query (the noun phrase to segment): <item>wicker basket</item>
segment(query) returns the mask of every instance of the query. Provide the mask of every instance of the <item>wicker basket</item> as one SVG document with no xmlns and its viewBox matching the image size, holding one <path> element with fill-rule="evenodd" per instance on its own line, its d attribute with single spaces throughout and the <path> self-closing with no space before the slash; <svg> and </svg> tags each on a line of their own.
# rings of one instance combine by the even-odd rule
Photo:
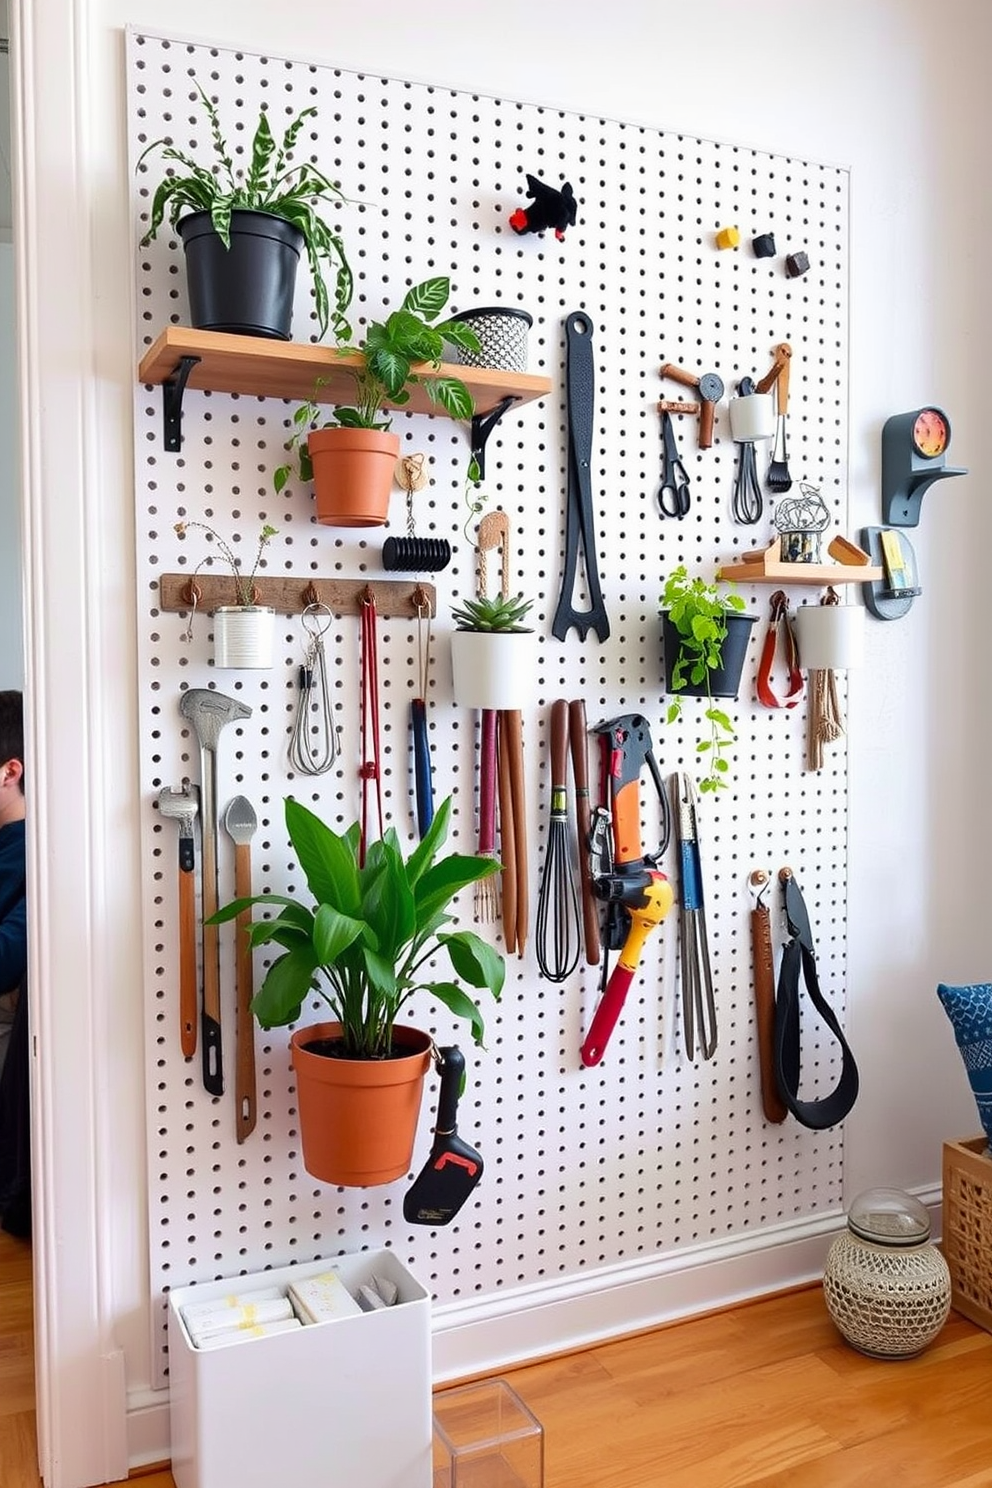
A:
<svg viewBox="0 0 992 1488">
<path fill-rule="evenodd" d="M 943 1251 L 951 1274 L 953 1307 L 960 1313 L 992 1333 L 992 1161 L 985 1136 L 943 1144 Z"/>
</svg>

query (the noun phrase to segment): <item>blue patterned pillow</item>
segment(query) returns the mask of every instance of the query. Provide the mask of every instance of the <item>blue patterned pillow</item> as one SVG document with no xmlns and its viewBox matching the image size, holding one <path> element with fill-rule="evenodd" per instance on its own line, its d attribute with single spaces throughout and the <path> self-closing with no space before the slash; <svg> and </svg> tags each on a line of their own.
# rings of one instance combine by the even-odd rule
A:
<svg viewBox="0 0 992 1488">
<path fill-rule="evenodd" d="M 937 994 L 953 1026 L 956 1041 L 976 1100 L 981 1121 L 990 1145 L 992 1145 L 992 983 L 958 986 L 938 985 Z"/>
</svg>

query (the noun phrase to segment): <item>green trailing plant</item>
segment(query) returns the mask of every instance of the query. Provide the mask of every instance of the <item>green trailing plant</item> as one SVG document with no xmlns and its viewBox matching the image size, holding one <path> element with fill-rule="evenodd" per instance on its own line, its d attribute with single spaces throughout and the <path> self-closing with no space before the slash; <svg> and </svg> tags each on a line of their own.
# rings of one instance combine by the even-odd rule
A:
<svg viewBox="0 0 992 1488">
<path fill-rule="evenodd" d="M 710 675 L 722 665 L 722 647 L 727 634 L 727 615 L 745 611 L 745 601 L 731 589 L 723 591 L 699 578 L 690 578 L 685 565 L 680 565 L 665 581 L 660 603 L 679 636 L 679 650 L 671 669 L 671 686 L 676 693 L 689 685 L 705 687 L 707 703 L 704 715 L 710 725 L 709 738 L 700 740 L 695 749 L 708 766 L 706 775 L 699 782 L 699 791 L 709 793 L 725 788 L 730 766 L 726 755 L 736 738 L 732 721 L 726 712 L 714 704 L 710 688 Z M 667 710 L 666 720 L 670 725 L 682 717 L 682 700 L 676 697 Z"/>
<path fill-rule="evenodd" d="M 458 630 L 491 633 L 530 633 L 531 628 L 521 623 L 534 603 L 522 595 L 507 598 L 482 596 L 476 599 L 463 601 L 461 605 L 451 609 Z"/>
<path fill-rule="evenodd" d="M 312 466 L 307 449 L 308 436 L 314 429 L 342 427 L 387 431 L 391 426 L 390 408 L 402 408 L 409 402 L 411 386 L 422 385 L 432 403 L 440 406 L 451 418 L 466 420 L 474 415 L 474 402 L 465 384 L 456 377 L 438 374 L 446 343 L 472 351 L 479 351 L 478 337 L 469 327 L 453 319 L 435 323 L 446 306 L 450 292 L 450 279 L 442 276 L 425 280 L 408 291 L 399 309 L 391 313 L 385 321 L 369 321 L 362 341 L 352 345 L 350 337 L 337 346 L 338 354 L 359 358 L 357 365 L 348 368 L 355 386 L 354 404 L 327 408 L 316 400 L 323 382 L 319 380 L 313 398 L 299 407 L 293 415 L 293 429 L 287 447 L 294 459 L 275 470 L 274 479 L 275 490 L 279 493 L 295 470 L 303 481 L 313 480 Z"/>
<path fill-rule="evenodd" d="M 267 915 L 250 923 L 250 945 L 282 947 L 251 1004 L 263 1029 L 297 1022 L 308 997 L 315 991 L 342 1027 L 343 1055 L 357 1059 L 389 1058 L 393 1027 L 399 1013 L 416 993 L 425 993 L 468 1022 L 476 1045 L 484 1041 L 484 1020 L 476 1002 L 457 981 L 435 976 L 433 958 L 443 952 L 460 981 L 500 998 L 505 972 L 503 957 L 473 932 L 445 929 L 453 920 L 447 909 L 460 890 L 500 870 L 493 858 L 438 853 L 446 839 L 451 815 L 450 798 L 441 803 L 423 840 L 405 859 L 394 829 L 370 845 L 362 865 L 358 823 L 340 835 L 291 797 L 285 803 L 286 826 L 296 859 L 306 879 L 311 900 L 268 893 L 234 901 L 221 909 L 208 923 L 223 923 L 249 907 L 261 907 Z"/>
<path fill-rule="evenodd" d="M 276 527 L 266 524 L 262 527 L 251 568 L 246 572 L 229 543 L 209 525 L 199 520 L 177 522 L 174 529 L 180 537 L 185 537 L 191 528 L 198 528 L 207 533 L 209 539 L 215 542 L 223 558 L 230 568 L 235 582 L 237 606 L 250 607 L 254 604 L 253 594 L 256 576 L 265 550 L 272 538 L 278 535 Z M 194 578 L 205 561 L 209 561 L 206 557 L 198 563 L 194 572 Z"/>
<path fill-rule="evenodd" d="M 199 85 L 195 84 L 209 122 L 215 158 L 210 166 L 199 164 L 167 138 L 150 143 L 138 158 L 138 170 L 152 152 L 158 152 L 171 168 L 154 192 L 148 228 L 141 245 L 154 240 L 167 216 L 174 229 L 184 214 L 207 211 L 224 246 L 229 249 L 232 210 L 260 211 L 287 220 L 302 233 L 312 277 L 319 334 L 322 339 L 330 326 L 337 341 L 349 340 L 352 333 L 347 317 L 353 291 L 353 278 L 342 239 L 317 211 L 321 203 L 340 204 L 347 200 L 338 186 L 310 161 L 289 162 L 304 123 L 318 112 L 313 105 L 302 110 L 290 123 L 277 146 L 266 111 L 261 109 L 246 169 L 236 169 L 230 149 L 224 137 L 216 107 Z M 332 305 L 324 275 L 325 263 L 333 272 L 334 288 Z"/>
</svg>

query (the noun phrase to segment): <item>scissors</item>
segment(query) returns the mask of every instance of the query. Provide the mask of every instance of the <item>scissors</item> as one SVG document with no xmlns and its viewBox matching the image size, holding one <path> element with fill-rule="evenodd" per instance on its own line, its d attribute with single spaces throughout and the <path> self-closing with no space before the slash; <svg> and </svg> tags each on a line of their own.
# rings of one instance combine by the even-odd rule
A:
<svg viewBox="0 0 992 1488">
<path fill-rule="evenodd" d="M 663 453 L 662 482 L 658 492 L 658 505 L 663 516 L 681 519 L 687 515 L 690 506 L 689 479 L 678 453 L 671 416 L 668 412 L 662 412 Z"/>
</svg>

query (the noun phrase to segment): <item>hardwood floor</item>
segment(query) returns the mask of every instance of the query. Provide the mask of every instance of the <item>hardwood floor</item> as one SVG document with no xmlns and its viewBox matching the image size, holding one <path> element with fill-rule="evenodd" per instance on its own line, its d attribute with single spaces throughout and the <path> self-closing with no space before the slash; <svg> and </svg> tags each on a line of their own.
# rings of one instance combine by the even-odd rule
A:
<svg viewBox="0 0 992 1488">
<path fill-rule="evenodd" d="M 819 1288 L 811 1288 L 514 1370 L 504 1375 L 545 1426 L 547 1488 L 788 1488 L 992 1488 L 992 1336 L 953 1313 L 937 1341 L 916 1360 L 888 1363 L 863 1358 L 844 1344 L 827 1316 Z M 39 1488 L 35 1435 L 30 1247 L 0 1232 L 0 1488 Z M 164 1468 L 140 1474 L 140 1488 L 175 1488 L 171 1472 Z"/>
</svg>

